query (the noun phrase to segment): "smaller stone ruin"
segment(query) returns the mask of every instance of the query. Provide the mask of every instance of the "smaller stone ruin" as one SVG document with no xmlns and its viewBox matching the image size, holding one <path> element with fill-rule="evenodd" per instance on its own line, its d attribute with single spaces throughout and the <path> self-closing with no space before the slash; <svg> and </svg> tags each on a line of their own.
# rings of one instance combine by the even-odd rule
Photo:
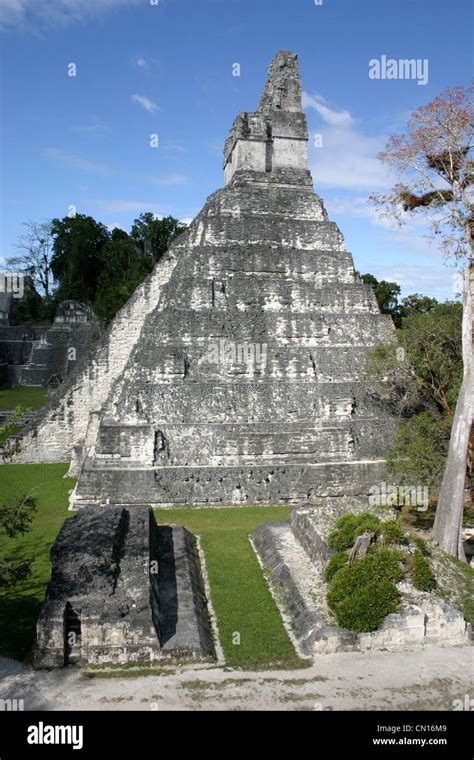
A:
<svg viewBox="0 0 474 760">
<path fill-rule="evenodd" d="M 261 565 L 266 568 L 268 580 L 291 636 L 302 655 L 308 656 L 324 653 L 378 649 L 390 650 L 411 649 L 426 644 L 464 644 L 468 642 L 469 632 L 462 614 L 434 594 L 417 590 L 407 580 L 398 584 L 401 600 L 397 611 L 387 616 L 382 626 L 377 631 L 358 633 L 344 629 L 335 622 L 326 602 L 327 585 L 323 577 L 325 567 L 332 553 L 327 543 L 327 538 L 339 516 L 346 512 L 356 513 L 372 511 L 383 521 L 393 519 L 394 514 L 386 508 L 369 507 L 367 502 L 349 498 L 328 500 L 317 508 L 306 506 L 295 508 L 291 511 L 288 522 L 263 524 L 252 535 L 253 544 Z"/>
<path fill-rule="evenodd" d="M 164 658 L 180 658 L 204 660 L 215 656 L 198 550 L 194 536 L 183 526 L 158 526 L 152 511 L 146 507 L 135 507 L 131 510 L 109 506 L 85 509 L 75 517 L 66 520 L 51 551 L 52 575 L 46 593 L 46 598 L 37 623 L 37 635 L 34 650 L 34 665 L 40 669 L 77 665 L 150 662 Z"/>
<path fill-rule="evenodd" d="M 0 387 L 33 386 L 56 388 L 76 369 L 80 366 L 94 347 L 99 337 L 99 324 L 92 310 L 84 304 L 73 301 L 64 301 L 59 305 L 52 325 L 42 326 L 13 324 L 5 320 L 0 320 Z"/>
</svg>

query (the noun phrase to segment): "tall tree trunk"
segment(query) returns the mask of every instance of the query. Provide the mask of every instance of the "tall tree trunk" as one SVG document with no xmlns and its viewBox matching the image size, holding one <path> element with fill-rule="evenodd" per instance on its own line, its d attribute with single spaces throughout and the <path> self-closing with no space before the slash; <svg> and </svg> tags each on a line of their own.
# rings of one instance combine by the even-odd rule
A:
<svg viewBox="0 0 474 760">
<path fill-rule="evenodd" d="M 464 272 L 462 337 L 463 341 L 463 379 L 455 410 L 446 465 L 440 490 L 433 532 L 433 536 L 443 550 L 461 560 L 466 561 L 462 539 L 462 527 L 467 459 L 469 440 L 472 424 L 474 407 L 473 402 L 474 376 L 472 308 L 474 284 L 474 268 L 468 265 Z"/>
</svg>

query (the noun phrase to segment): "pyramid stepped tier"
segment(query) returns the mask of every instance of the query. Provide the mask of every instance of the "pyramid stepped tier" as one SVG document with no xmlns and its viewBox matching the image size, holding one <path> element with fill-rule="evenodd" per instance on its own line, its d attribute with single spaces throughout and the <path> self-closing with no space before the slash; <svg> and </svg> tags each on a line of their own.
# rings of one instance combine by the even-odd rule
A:
<svg viewBox="0 0 474 760">
<path fill-rule="evenodd" d="M 381 317 L 380 313 L 334 313 L 326 314 L 313 312 L 268 311 L 263 315 L 261 309 L 248 307 L 245 311 L 234 309 L 233 311 L 214 308 L 196 310 L 188 309 L 171 308 L 162 314 L 160 321 L 161 336 L 159 341 L 162 346 L 180 342 L 182 346 L 206 343 L 212 347 L 212 341 L 221 339 L 233 341 L 237 335 L 241 342 L 266 339 L 268 345 L 270 335 L 274 346 L 292 345 L 317 347 L 322 346 L 356 346 L 367 345 L 368 340 L 380 340 L 392 326 L 391 318 L 387 316 Z"/>
<path fill-rule="evenodd" d="M 207 382 L 233 380 L 237 382 L 250 380 L 293 379 L 321 382 L 345 382 L 362 378 L 365 365 L 365 356 L 358 346 L 324 346 L 314 351 L 304 346 L 278 346 L 237 343 L 231 345 L 224 343 L 221 350 L 220 344 L 211 341 L 207 347 L 201 343 L 184 348 L 179 345 L 150 346 L 144 347 L 141 356 L 141 366 L 136 368 L 134 375 L 135 384 L 131 392 L 135 394 L 141 387 L 159 382 L 174 382 L 178 379 L 194 382 L 202 381 Z"/>
<path fill-rule="evenodd" d="M 388 316 L 381 315 L 373 290 L 358 278 L 338 226 L 329 219 L 321 199 L 314 192 L 306 157 L 308 135 L 305 116 L 301 111 L 301 91 L 296 56 L 283 52 L 274 59 L 258 112 L 239 114 L 224 148 L 225 187 L 212 194 L 188 230 L 176 240 L 150 276 L 115 319 L 89 367 L 64 389 L 60 400 L 25 435 L 25 444 L 16 461 L 32 461 L 61 456 L 72 458 L 71 473 L 80 475 L 74 498 L 76 506 L 99 503 L 107 495 L 116 504 L 192 505 L 317 502 L 323 496 L 364 495 L 382 476 L 386 451 L 395 423 L 365 375 L 367 355 L 394 326 Z"/>
<path fill-rule="evenodd" d="M 390 431 L 390 424 L 384 421 L 362 420 L 356 422 L 318 425 L 311 423 L 273 423 L 177 425 L 163 425 L 160 430 L 155 430 L 154 426 L 131 426 L 114 423 L 109 425 L 105 422 L 101 425 L 95 457 L 111 464 L 115 455 L 138 466 L 141 462 L 149 466 L 204 466 L 209 463 L 231 465 L 259 463 L 275 464 L 289 462 L 306 462 L 315 463 L 345 459 L 349 461 L 365 458 L 377 453 Z M 201 446 L 196 448 L 196 437 L 202 441 Z"/>
<path fill-rule="evenodd" d="M 274 466 L 235 466 L 197 467 L 131 468 L 93 465 L 87 458 L 83 465 L 76 495 L 76 507 L 99 504 L 99 495 L 109 494 L 115 503 L 128 505 L 139 504 L 139 495 L 147 503 L 162 507 L 187 505 L 192 506 L 204 506 L 270 504 L 317 503 L 324 497 L 337 497 L 343 495 L 366 496 L 370 484 L 381 482 L 385 461 L 367 460 L 352 462 Z"/>
<path fill-rule="evenodd" d="M 148 385 L 137 391 L 134 396 L 123 394 L 111 407 L 102 424 L 109 426 L 114 418 L 119 418 L 121 423 L 131 424 L 137 417 L 137 410 L 145 425 L 159 419 L 162 424 L 182 423 L 187 424 L 216 424 L 228 422 L 261 423 L 268 419 L 268 409 L 272 410 L 271 421 L 284 423 L 297 422 L 310 422 L 323 424 L 354 419 L 387 419 L 377 401 L 371 394 L 371 387 L 366 383 L 328 383 L 304 382 L 304 387 L 300 389 L 302 381 L 287 382 L 275 381 L 270 382 L 208 383 L 158 383 Z M 120 415 L 115 410 L 120 408 Z"/>
<path fill-rule="evenodd" d="M 232 276 L 236 274 L 256 275 L 274 277 L 278 276 L 292 278 L 297 276 L 315 283 L 345 282 L 354 283 L 354 273 L 351 256 L 347 251 L 304 250 L 294 248 L 290 258 L 286 251 L 281 252 L 281 246 L 257 244 L 251 247 L 245 247 L 233 244 L 221 244 L 201 248 L 198 255 L 191 263 L 190 275 L 200 276 L 204 269 L 207 277 Z"/>
</svg>

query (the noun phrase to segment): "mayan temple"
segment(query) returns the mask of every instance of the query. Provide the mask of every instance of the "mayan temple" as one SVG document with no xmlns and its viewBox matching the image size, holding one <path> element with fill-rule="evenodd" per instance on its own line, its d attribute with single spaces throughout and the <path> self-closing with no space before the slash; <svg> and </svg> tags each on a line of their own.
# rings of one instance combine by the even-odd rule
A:
<svg viewBox="0 0 474 760">
<path fill-rule="evenodd" d="M 273 58 L 257 112 L 238 114 L 224 147 L 224 187 L 212 194 L 186 232 L 180 235 L 113 322 L 85 369 L 67 379 L 54 399 L 25 432 L 13 462 L 71 461 L 70 473 L 80 477 L 73 498 L 76 507 L 98 504 L 107 496 L 116 505 L 187 505 L 317 503 L 325 496 L 366 495 L 371 485 L 380 481 L 393 421 L 363 376 L 367 353 L 392 326 L 390 317 L 381 315 L 372 289 L 358 279 L 338 225 L 329 220 L 322 201 L 314 192 L 307 159 L 308 129 L 302 106 L 297 56 L 284 50 Z"/>
</svg>

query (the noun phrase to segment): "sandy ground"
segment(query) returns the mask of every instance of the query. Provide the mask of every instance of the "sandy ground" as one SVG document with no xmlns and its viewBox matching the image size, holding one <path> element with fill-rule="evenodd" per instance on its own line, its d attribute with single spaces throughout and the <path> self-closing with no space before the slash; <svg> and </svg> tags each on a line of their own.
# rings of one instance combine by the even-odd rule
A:
<svg viewBox="0 0 474 760">
<path fill-rule="evenodd" d="M 472 646 L 457 647 L 436 647 L 410 652 L 347 653 L 318 656 L 311 668 L 297 670 L 249 672 L 216 667 L 182 666 L 147 676 L 89 678 L 76 669 L 36 672 L 26 665 L 0 657 L 0 698 L 24 699 L 24 710 L 144 710 L 149 711 L 172 710 L 303 710 L 453 710 L 454 701 L 473 697 L 474 650 Z"/>
</svg>

